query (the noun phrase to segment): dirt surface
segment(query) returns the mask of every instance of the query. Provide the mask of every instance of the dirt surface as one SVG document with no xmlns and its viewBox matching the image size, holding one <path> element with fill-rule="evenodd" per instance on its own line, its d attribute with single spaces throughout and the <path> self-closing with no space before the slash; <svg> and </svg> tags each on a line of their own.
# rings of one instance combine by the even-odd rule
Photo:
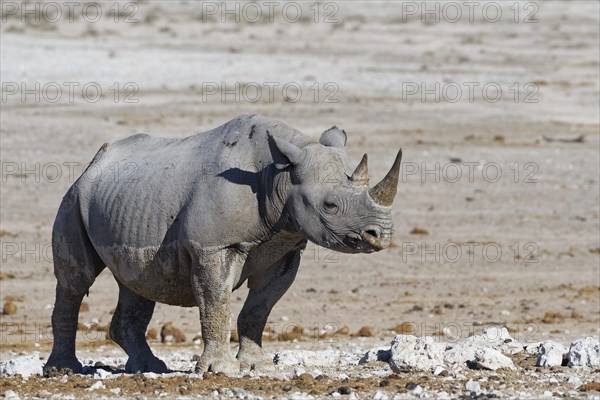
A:
<svg viewBox="0 0 600 400">
<path fill-rule="evenodd" d="M 328 347 L 324 334 L 340 330 L 353 334 L 337 336 L 336 347 L 388 345 L 396 333 L 436 336 L 448 340 L 467 337 L 489 324 L 508 326 L 512 336 L 524 344 L 551 339 L 567 344 L 575 338 L 600 334 L 600 300 L 599 3 L 592 1 L 518 3 L 518 22 L 511 2 L 501 3 L 502 15 L 496 23 L 491 9 L 475 8 L 472 22 L 465 11 L 455 23 L 450 9 L 425 18 L 420 2 L 301 2 L 302 17 L 295 21 L 293 10 L 256 2 L 263 15 L 255 23 L 252 9 L 225 15 L 221 3 L 144 1 L 133 3 L 103 3 L 103 14 L 95 23 L 93 10 L 77 6 L 54 21 L 53 14 L 21 17 L 21 9 L 3 9 L 1 33 L 2 104 L 0 137 L 2 166 L 0 233 L 2 255 L 0 277 L 1 323 L 0 360 L 10 359 L 22 352 L 40 351 L 47 358 L 52 340 L 49 326 L 54 290 L 50 242 L 53 220 L 61 198 L 102 144 L 137 133 L 180 138 L 215 127 L 240 114 L 260 113 L 283 121 L 314 136 L 335 124 L 348 132 L 348 151 L 356 162 L 367 151 L 372 181 L 379 180 L 389 168 L 398 147 L 404 148 L 402 179 L 393 212 L 396 229 L 393 247 L 373 255 L 344 255 L 310 245 L 304 255 L 296 282 L 274 309 L 268 327 L 273 338 L 264 345 L 270 353 L 289 347 L 316 350 Z M 206 394 L 225 397 L 234 386 L 266 398 L 298 392 L 327 397 L 344 385 L 361 397 L 374 395 L 383 383 L 376 377 L 281 381 L 273 377 L 250 378 L 200 377 L 183 375 L 149 380 L 143 377 L 119 376 L 93 395 L 84 390 L 95 382 L 91 377 L 71 377 L 65 385 L 57 378 L 0 378 L 0 395 L 10 388 L 23 396 L 47 397 L 54 393 L 93 396 L 118 396 L 109 389 L 119 387 L 123 396 L 173 397 Z M 80 313 L 79 358 L 124 357 L 124 352 L 105 341 L 105 331 L 117 302 L 117 284 L 106 269 L 90 290 L 87 311 Z M 193 353 L 202 350 L 192 340 L 200 333 L 197 308 L 179 308 L 158 304 L 150 326 L 157 332 L 169 321 L 187 337 L 179 346 Z M 428 374 L 389 375 L 386 393 L 413 396 L 409 383 L 419 384 L 433 395 L 441 390 L 457 397 L 470 376 L 448 379 Z M 513 373 L 465 372 L 487 378 L 491 389 L 513 397 L 556 372 L 534 370 L 515 380 Z M 556 396 L 575 390 L 570 396 L 598 396 L 598 374 L 590 371 L 576 390 L 560 380 L 535 387 L 535 393 Z M 245 301 L 245 287 L 233 294 L 234 319 Z M 161 354 L 171 348 L 156 339 L 151 345 Z M 111 173 L 126 177 L 128 165 L 117 165 Z M 104 95 L 95 99 L 98 86 Z"/>
</svg>

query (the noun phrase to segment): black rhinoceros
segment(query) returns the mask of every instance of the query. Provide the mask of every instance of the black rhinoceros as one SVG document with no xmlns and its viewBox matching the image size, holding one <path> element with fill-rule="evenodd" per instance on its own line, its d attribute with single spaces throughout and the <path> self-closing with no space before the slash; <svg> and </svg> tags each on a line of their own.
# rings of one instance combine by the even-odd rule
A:
<svg viewBox="0 0 600 400">
<path fill-rule="evenodd" d="M 397 188 L 401 157 L 399 152 L 391 169 L 381 182 L 369 189 L 366 154 L 352 173 L 345 148 L 346 133 L 334 127 L 325 131 L 319 140 L 315 140 L 277 120 L 254 115 L 238 117 L 215 129 L 182 139 L 171 139 L 137 135 L 101 147 L 86 170 L 63 197 L 53 228 L 52 244 L 57 287 L 52 322 L 54 341 L 46 369 L 68 369 L 78 372 L 83 369 L 75 354 L 75 341 L 80 303 L 97 276 L 107 266 L 119 284 L 119 301 L 110 325 L 109 336 L 129 355 L 125 370 L 133 372 L 167 372 L 166 365 L 152 353 L 145 339 L 145 332 L 156 302 L 182 306 L 198 306 L 204 347 L 197 369 L 227 372 L 240 371 L 240 365 L 257 368 L 271 363 L 262 347 L 261 338 L 270 311 L 294 281 L 302 252 L 308 240 L 327 248 L 350 253 L 367 253 L 380 250 L 389 245 L 393 231 L 391 207 Z M 246 280 L 249 287 L 249 293 L 237 322 L 240 345 L 236 360 L 230 352 L 230 296 Z"/>
</svg>

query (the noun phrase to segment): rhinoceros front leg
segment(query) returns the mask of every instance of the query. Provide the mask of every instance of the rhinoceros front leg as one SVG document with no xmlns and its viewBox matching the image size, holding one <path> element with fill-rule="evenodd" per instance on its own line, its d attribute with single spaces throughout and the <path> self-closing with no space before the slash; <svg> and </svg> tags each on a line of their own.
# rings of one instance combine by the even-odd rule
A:
<svg viewBox="0 0 600 400">
<path fill-rule="evenodd" d="M 235 279 L 239 274 L 239 270 L 243 262 L 238 258 L 242 257 L 231 249 L 226 249 L 209 254 L 201 253 L 195 257 L 192 275 L 194 290 L 199 308 L 202 337 L 204 344 L 204 350 L 194 369 L 199 372 L 209 371 L 213 372 L 234 373 L 240 371 L 240 363 L 231 355 L 230 342 L 230 326 L 231 320 L 230 299 Z"/>
<path fill-rule="evenodd" d="M 237 325 L 240 343 L 240 347 L 237 356 L 243 368 L 250 368 L 258 370 L 268 370 L 273 368 L 273 363 L 262 348 L 262 335 L 269 315 L 273 307 L 290 287 L 296 276 L 302 252 L 298 250 L 288 254 L 279 261 L 259 275 L 251 276 L 249 280 L 250 291 L 238 318 Z"/>
</svg>

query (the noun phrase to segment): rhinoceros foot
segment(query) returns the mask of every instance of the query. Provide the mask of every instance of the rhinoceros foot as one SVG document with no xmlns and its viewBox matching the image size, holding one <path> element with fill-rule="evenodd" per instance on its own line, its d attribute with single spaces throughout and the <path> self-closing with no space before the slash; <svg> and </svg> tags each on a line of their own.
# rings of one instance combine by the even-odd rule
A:
<svg viewBox="0 0 600 400">
<path fill-rule="evenodd" d="M 211 355 L 203 354 L 200 358 L 195 367 L 195 372 L 204 372 L 223 373 L 227 375 L 238 373 L 240 372 L 240 362 L 236 359 L 231 356 L 231 354 L 226 355 L 224 354 L 216 356 L 217 355 Z"/>
<path fill-rule="evenodd" d="M 61 359 L 51 356 L 48 361 L 43 368 L 44 375 L 49 377 L 74 373 L 78 374 L 82 372 L 83 368 L 82 364 L 74 357 L 65 357 Z"/>
<path fill-rule="evenodd" d="M 240 350 L 237 356 L 237 358 L 241 365 L 241 369 L 245 371 L 252 370 L 263 372 L 272 372 L 275 368 L 272 360 L 266 353 L 262 348 L 257 346 L 252 348 L 245 347 Z"/>
<path fill-rule="evenodd" d="M 165 363 L 157 357 L 150 355 L 145 358 L 137 357 L 130 357 L 127 362 L 125 366 L 126 372 L 131 373 L 142 373 L 147 372 L 162 373 L 166 373 L 169 371 Z"/>
</svg>

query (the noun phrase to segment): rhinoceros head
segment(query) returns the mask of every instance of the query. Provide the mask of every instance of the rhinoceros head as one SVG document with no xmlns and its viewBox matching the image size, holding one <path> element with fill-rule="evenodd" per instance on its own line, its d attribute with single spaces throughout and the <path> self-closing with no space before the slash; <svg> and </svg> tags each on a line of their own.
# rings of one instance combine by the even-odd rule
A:
<svg viewBox="0 0 600 400">
<path fill-rule="evenodd" d="M 310 240 L 319 245 L 342 252 L 353 253 L 380 251 L 390 245 L 393 230 L 391 206 L 396 194 L 402 153 L 399 151 L 392 167 L 383 180 L 373 187 L 369 187 L 369 182 L 366 153 L 355 169 L 351 168 L 345 148 L 346 133 L 334 127 L 324 133 L 318 143 L 313 143 L 300 147 L 281 138 L 271 137 L 279 150 L 289 160 L 291 185 L 285 207 L 288 214 L 299 230 Z"/>
</svg>

